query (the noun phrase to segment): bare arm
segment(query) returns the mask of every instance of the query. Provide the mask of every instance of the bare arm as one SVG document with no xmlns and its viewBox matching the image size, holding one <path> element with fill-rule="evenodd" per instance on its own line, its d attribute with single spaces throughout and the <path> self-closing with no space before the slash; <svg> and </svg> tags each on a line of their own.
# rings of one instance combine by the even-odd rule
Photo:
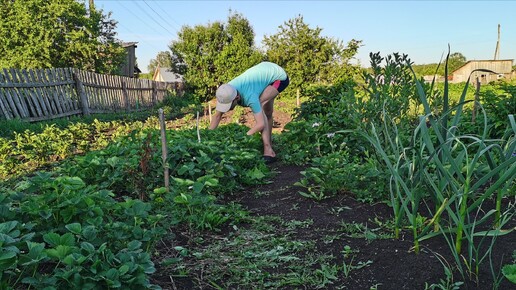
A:
<svg viewBox="0 0 516 290">
<path fill-rule="evenodd" d="M 251 135 L 257 132 L 262 132 L 265 127 L 267 123 L 267 118 L 265 115 L 263 109 L 262 111 L 258 113 L 254 113 L 255 120 L 255 124 L 254 125 L 247 133 L 247 135 Z"/>
<path fill-rule="evenodd" d="M 219 112 L 220 111 L 215 111 L 215 113 L 212 117 L 210 124 L 209 129 L 212 130 L 217 128 L 222 118 L 223 113 Z"/>
</svg>

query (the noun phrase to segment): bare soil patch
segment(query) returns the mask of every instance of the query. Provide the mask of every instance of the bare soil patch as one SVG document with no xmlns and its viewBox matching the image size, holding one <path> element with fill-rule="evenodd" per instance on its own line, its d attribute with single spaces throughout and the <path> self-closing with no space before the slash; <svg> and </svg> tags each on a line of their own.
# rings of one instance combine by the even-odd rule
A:
<svg viewBox="0 0 516 290">
<path fill-rule="evenodd" d="M 299 195 L 299 188 L 294 185 L 302 176 L 300 172 L 305 168 L 276 162 L 270 166 L 277 173 L 271 183 L 246 189 L 233 196 L 227 197 L 225 201 L 239 203 L 254 216 L 275 216 L 287 221 L 312 221 L 310 226 L 297 228 L 292 238 L 308 242 L 315 242 L 317 254 L 333 256 L 335 265 L 350 264 L 349 259 L 345 261 L 342 252 L 346 246 L 354 250 L 355 255 L 353 264 L 368 263 L 362 268 L 354 270 L 346 278 L 340 277 L 322 289 L 423 289 L 432 284 L 438 284 L 446 280 L 443 263 L 453 268 L 454 261 L 447 243 L 441 236 L 422 242 L 420 253 L 413 252 L 413 238 L 408 230 L 403 231 L 399 239 L 391 238 L 382 223 L 392 222 L 392 210 L 386 203 L 368 204 L 356 200 L 351 192 L 343 192 L 334 197 L 319 202 Z M 173 273 L 168 273 L 166 268 L 159 267 L 152 280 L 165 289 L 218 289 L 202 281 L 203 273 L 192 273 L 187 277 L 172 277 Z M 453 275 L 453 282 L 464 282 L 459 289 L 493 289 L 494 281 L 488 261 L 481 263 L 478 277 L 463 278 L 456 270 Z M 516 234 L 512 233 L 498 238 L 492 254 L 493 266 L 499 274 L 500 267 L 511 262 L 516 243 Z M 290 115 L 277 110 L 274 113 L 274 131 L 282 131 L 284 126 L 292 120 Z M 206 244 L 224 239 L 233 229 L 227 228 L 217 233 L 209 232 L 201 238 Z M 370 237 L 353 237 L 342 225 L 357 225 L 369 229 Z M 170 242 L 170 246 L 188 246 L 191 242 L 186 235 L 178 233 L 176 240 Z M 251 127 L 255 119 L 249 111 L 240 118 L 239 122 Z M 504 278 L 498 289 L 516 289 L 515 285 Z M 224 115 L 221 124 L 233 122 L 231 111 Z M 280 289 L 317 289 L 309 286 L 303 287 L 286 287 Z M 516 227 L 516 221 L 512 220 L 509 227 Z M 266 271 L 284 271 L 272 267 Z M 248 289 L 239 287 L 227 289 Z M 167 251 L 167 246 L 163 246 L 163 251 Z M 219 281 L 219 285 L 223 285 L 225 281 Z M 252 289 L 262 289 L 262 285 Z"/>
<path fill-rule="evenodd" d="M 278 215 L 285 219 L 298 220 L 313 219 L 315 223 L 308 229 L 300 231 L 298 238 L 316 241 L 319 252 L 332 252 L 337 259 L 336 264 L 342 264 L 340 253 L 345 245 L 358 251 L 355 261 L 373 261 L 368 266 L 352 273 L 349 278 L 336 284 L 344 286 L 348 289 L 368 289 L 374 285 L 378 285 L 378 289 L 425 289 L 425 282 L 429 284 L 436 283 L 445 278 L 443 267 L 437 256 L 439 255 L 453 265 L 453 259 L 449 254 L 450 250 L 444 239 L 439 237 L 423 242 L 421 246 L 422 250 L 418 254 L 414 253 L 412 236 L 405 231 L 400 239 L 385 239 L 377 238 L 369 239 L 341 236 L 330 243 L 321 239 L 329 234 L 337 234 L 342 233 L 341 223 L 354 224 L 364 224 L 371 229 L 379 228 L 377 221 L 388 222 L 392 217 L 392 210 L 387 204 L 365 204 L 354 199 L 352 193 L 345 193 L 329 199 L 318 201 L 305 198 L 298 193 L 300 189 L 292 185 L 301 178 L 300 172 L 302 167 L 278 164 L 276 168 L 278 174 L 273 183 L 261 187 L 260 191 L 269 192 L 264 197 L 254 198 L 249 194 L 243 194 L 238 202 L 244 205 L 253 213 L 259 215 Z M 493 253 L 494 266 L 498 267 L 504 263 L 509 263 L 516 244 L 516 233 L 498 237 Z M 454 277 L 456 281 L 461 281 L 465 283 L 461 289 L 492 289 L 493 281 L 488 262 L 484 262 L 479 273 L 478 282 L 465 280 L 456 273 Z M 504 279 L 499 289 L 515 289 L 514 285 Z M 512 221 L 511 226 L 516 226 L 516 221 Z"/>
<path fill-rule="evenodd" d="M 385 232 L 375 230 L 380 228 L 379 223 L 385 223 L 392 219 L 392 209 L 385 204 L 365 204 L 354 199 L 352 193 L 342 193 L 335 197 L 319 201 L 306 198 L 299 194 L 300 188 L 293 185 L 301 178 L 302 167 L 276 163 L 271 166 L 277 173 L 271 183 L 247 189 L 229 198 L 240 204 L 255 216 L 276 216 L 288 221 L 300 221 L 313 220 L 310 226 L 298 228 L 292 238 L 308 242 L 315 242 L 317 251 L 321 255 L 333 254 L 335 264 L 340 265 L 344 262 L 342 252 L 346 245 L 355 251 L 354 263 L 363 262 L 369 264 L 361 269 L 353 270 L 347 278 L 341 277 L 325 289 L 369 289 L 373 287 L 380 289 L 425 289 L 425 284 L 430 285 L 446 278 L 442 264 L 439 257 L 453 266 L 453 258 L 449 255 L 450 251 L 444 239 L 438 237 L 422 242 L 420 254 L 413 251 L 413 241 L 411 235 L 406 230 L 399 239 L 381 237 Z M 498 237 L 493 252 L 494 267 L 499 267 L 512 261 L 512 256 L 516 243 L 516 233 Z M 462 278 L 458 273 L 454 273 L 454 281 L 464 282 L 460 289 L 493 289 L 493 278 L 487 261 L 480 266 L 478 281 Z M 208 285 L 200 286 L 194 282 L 199 278 L 176 278 L 173 284 L 169 281 L 159 281 L 163 289 L 213 289 Z M 367 227 L 374 236 L 368 237 L 351 237 L 348 231 L 343 230 L 343 224 L 355 224 Z M 203 237 L 206 244 L 223 238 L 228 230 L 217 233 L 211 233 Z M 505 279 L 498 289 L 514 289 L 514 285 Z M 293 287 L 281 289 L 313 289 L 309 287 Z M 189 242 L 184 240 L 173 242 L 177 245 Z M 282 271 L 282 269 L 272 268 L 267 271 Z M 512 221 L 512 226 L 516 226 L 516 221 Z M 331 241 L 327 237 L 334 237 Z"/>
</svg>

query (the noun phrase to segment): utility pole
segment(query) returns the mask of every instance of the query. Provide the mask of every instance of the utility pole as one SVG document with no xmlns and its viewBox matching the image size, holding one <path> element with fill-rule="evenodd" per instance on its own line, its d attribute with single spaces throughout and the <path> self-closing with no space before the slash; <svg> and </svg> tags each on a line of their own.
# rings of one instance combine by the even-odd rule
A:
<svg viewBox="0 0 516 290">
<path fill-rule="evenodd" d="M 94 0 L 89 0 L 89 11 L 91 16 L 92 14 L 95 10 L 95 7 Z"/>
<path fill-rule="evenodd" d="M 494 60 L 498 60 L 499 58 L 499 52 L 500 36 L 500 24 L 498 24 L 498 38 L 497 42 L 494 56 Z M 90 0 L 92 1 L 94 0 Z"/>
</svg>

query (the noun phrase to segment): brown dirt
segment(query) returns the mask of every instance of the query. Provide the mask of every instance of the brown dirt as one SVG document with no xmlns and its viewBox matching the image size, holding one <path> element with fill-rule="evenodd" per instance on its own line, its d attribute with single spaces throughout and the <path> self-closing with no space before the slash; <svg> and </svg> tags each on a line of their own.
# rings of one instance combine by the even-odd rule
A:
<svg viewBox="0 0 516 290">
<path fill-rule="evenodd" d="M 354 199 L 352 193 L 343 193 L 335 197 L 319 201 L 303 197 L 299 193 L 300 189 L 293 184 L 301 179 L 303 167 L 288 165 L 278 162 L 270 165 L 277 173 L 270 184 L 250 188 L 230 197 L 232 201 L 239 203 L 253 215 L 260 216 L 278 216 L 285 220 L 293 220 L 302 221 L 312 219 L 313 223 L 310 227 L 297 229 L 293 239 L 315 242 L 318 253 L 325 254 L 332 253 L 335 258 L 333 262 L 340 266 L 343 262 L 342 250 L 345 245 L 350 246 L 356 253 L 355 261 L 371 261 L 369 266 L 353 271 L 348 278 L 341 278 L 325 289 L 368 289 L 375 285 L 380 289 L 425 289 L 425 283 L 432 284 L 446 278 L 443 267 L 438 257 L 444 258 L 452 266 L 454 262 L 447 244 L 444 239 L 438 237 L 422 242 L 420 254 L 413 251 L 413 239 L 408 231 L 404 231 L 399 239 L 375 239 L 353 238 L 342 234 L 341 222 L 363 224 L 372 229 L 380 227 L 376 221 L 392 221 L 392 209 L 385 204 L 365 204 Z M 516 234 L 512 233 L 497 238 L 493 253 L 494 266 L 498 274 L 501 266 L 512 262 L 512 255 L 516 248 Z M 152 279 L 164 289 L 214 289 L 206 283 L 201 286 L 195 286 L 201 273 L 196 273 L 190 278 L 180 278 L 171 283 L 170 274 L 161 272 Z M 493 289 L 493 280 L 488 261 L 481 264 L 477 283 L 474 279 L 462 278 L 459 273 L 454 273 L 454 280 L 465 282 L 459 289 Z M 275 122 L 278 131 L 290 120 L 290 116 L 275 112 Z M 204 237 L 204 242 L 209 243 L 211 239 L 219 240 L 224 238 L 225 232 L 211 233 Z M 504 278 L 498 289 L 516 289 L 515 285 Z M 322 238 L 337 233 L 341 234 L 330 243 Z M 242 119 L 242 123 L 247 124 L 253 120 L 248 117 Z M 175 240 L 174 245 L 183 245 L 187 241 Z M 266 193 L 258 197 L 254 193 L 258 191 Z M 516 227 L 516 221 L 512 220 L 509 226 Z M 271 271 L 281 271 L 281 269 L 271 269 Z M 295 289 L 311 289 L 305 287 Z"/>
<path fill-rule="evenodd" d="M 277 109 L 284 105 L 284 103 L 277 100 L 275 103 L 275 110 L 273 113 L 273 133 L 278 133 L 283 131 L 284 126 L 292 120 L 292 116 L 290 114 Z M 250 108 L 244 108 L 244 114 L 242 114 L 238 120 L 238 123 L 249 127 L 253 126 L 255 121 L 252 112 Z M 190 125 L 195 121 L 187 121 L 183 118 L 173 118 L 173 120 L 167 121 L 167 128 L 182 128 L 186 125 Z M 234 111 L 229 111 L 223 115 L 220 125 L 236 122 L 233 119 Z M 205 108 L 205 111 L 201 113 L 200 117 L 202 121 L 209 123 L 209 117 L 208 108 Z M 214 108 L 217 102 L 213 101 L 210 103 L 212 108 Z"/>
<path fill-rule="evenodd" d="M 299 232 L 298 239 L 315 240 L 320 251 L 333 253 L 337 258 L 345 244 L 358 251 L 357 261 L 373 261 L 369 266 L 355 272 L 345 281 L 339 281 L 348 289 L 368 289 L 372 285 L 379 285 L 378 289 L 424 289 L 426 282 L 430 284 L 436 283 L 445 278 L 443 268 L 435 253 L 442 255 L 452 264 L 454 262 L 448 254 L 450 250 L 444 239 L 435 238 L 423 243 L 419 254 L 414 253 L 412 236 L 405 232 L 400 239 L 380 239 L 369 241 L 346 237 L 335 240 L 330 244 L 324 243 L 320 238 L 326 234 L 342 231 L 339 225 L 344 221 L 348 223 L 363 223 L 372 228 L 378 227 L 373 220 L 387 221 L 393 217 L 392 209 L 385 204 L 367 204 L 356 201 L 350 193 L 321 201 L 316 201 L 303 197 L 297 192 L 301 189 L 291 185 L 302 177 L 300 173 L 301 167 L 278 164 L 276 168 L 278 174 L 273 183 L 260 187 L 260 191 L 269 192 L 268 195 L 258 198 L 253 198 L 251 194 L 243 194 L 238 202 L 244 205 L 253 213 L 259 215 L 277 215 L 288 220 L 299 220 L 314 219 L 312 229 Z M 513 252 L 516 248 L 516 233 L 498 238 L 493 256 L 496 266 L 502 262 L 509 263 Z M 487 263 L 483 263 L 478 279 L 478 285 L 473 281 L 466 281 L 461 289 L 492 289 L 493 280 Z M 516 289 L 514 285 L 505 280 L 499 289 Z M 329 211 L 333 208 L 347 208 L 339 213 Z M 460 275 L 455 274 L 456 281 L 462 281 Z M 516 221 L 512 221 L 512 227 L 516 226 Z M 343 263 L 337 260 L 337 264 Z"/>
<path fill-rule="evenodd" d="M 403 233 L 400 239 L 375 239 L 353 238 L 343 235 L 329 243 L 321 238 L 329 234 L 342 233 L 341 222 L 362 223 L 373 229 L 379 227 L 373 220 L 387 221 L 392 218 L 392 209 L 384 204 L 365 204 L 354 199 L 350 192 L 328 199 L 317 201 L 303 197 L 297 192 L 301 189 L 292 185 L 301 178 L 301 167 L 276 163 L 271 166 L 278 172 L 272 183 L 246 190 L 231 198 L 236 202 L 241 204 L 254 215 L 263 216 L 267 215 L 278 216 L 286 220 L 302 221 L 312 219 L 314 223 L 308 228 L 300 228 L 292 238 L 298 240 L 314 241 L 319 252 L 324 254 L 333 253 L 336 264 L 343 264 L 341 251 L 346 244 L 358 252 L 355 261 L 371 261 L 369 266 L 352 272 L 348 279 L 341 279 L 325 289 L 369 289 L 374 285 L 378 285 L 378 289 L 425 289 L 425 283 L 436 283 L 445 278 L 443 267 L 437 256 L 437 252 L 453 266 L 453 259 L 449 254 L 449 249 L 444 239 L 434 238 L 422 243 L 420 254 L 414 254 L 412 238 L 407 232 Z M 498 238 L 493 253 L 495 267 L 511 262 L 516 243 L 516 234 L 510 234 Z M 456 272 L 454 280 L 466 282 L 460 289 L 492 289 L 493 280 L 487 261 L 481 265 L 478 283 L 471 280 L 465 280 Z M 195 287 L 191 280 L 179 279 L 175 284 L 176 289 L 212 289 L 204 287 Z M 499 289 L 515 289 L 514 285 L 504 279 Z M 210 233 L 210 237 L 206 237 L 208 244 L 210 238 L 221 239 L 225 236 Z M 168 281 L 160 285 L 165 289 L 174 289 Z M 257 198 L 253 193 L 258 191 L 268 193 Z M 331 212 L 330 209 L 345 209 Z M 516 226 L 516 221 L 512 221 L 512 227 Z"/>
</svg>

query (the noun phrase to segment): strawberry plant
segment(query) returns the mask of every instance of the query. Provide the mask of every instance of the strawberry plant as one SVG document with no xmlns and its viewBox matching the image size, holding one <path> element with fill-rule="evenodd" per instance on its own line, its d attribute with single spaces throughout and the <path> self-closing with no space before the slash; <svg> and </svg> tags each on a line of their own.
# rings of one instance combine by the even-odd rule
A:
<svg viewBox="0 0 516 290">
<path fill-rule="evenodd" d="M 164 235 L 164 230 L 160 224 L 165 216 L 151 213 L 151 205 L 138 200 L 127 199 L 120 203 L 113 199 L 113 193 L 106 190 L 98 190 L 96 186 L 86 185 L 80 178 L 63 176 L 55 177 L 48 173 L 39 173 L 33 177 L 21 182 L 13 189 L 1 188 L 0 232 L 4 238 L 0 246 L 0 266 L 3 270 L 2 283 L 13 286 L 20 282 L 35 288 L 49 287 L 83 289 L 114 287 L 135 287 L 145 289 L 152 289 L 147 276 L 155 270 L 149 254 L 143 248 L 150 249 L 155 241 Z"/>
</svg>

